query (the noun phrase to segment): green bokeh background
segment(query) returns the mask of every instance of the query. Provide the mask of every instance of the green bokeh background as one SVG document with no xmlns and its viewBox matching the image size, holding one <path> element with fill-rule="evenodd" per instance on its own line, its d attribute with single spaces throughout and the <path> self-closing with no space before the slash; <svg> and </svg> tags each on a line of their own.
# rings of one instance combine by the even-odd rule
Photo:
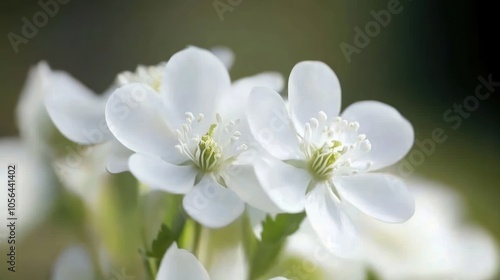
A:
<svg viewBox="0 0 500 280">
<path fill-rule="evenodd" d="M 109 86 L 118 72 L 134 69 L 137 64 L 154 64 L 168 59 L 172 54 L 188 45 L 194 45 L 207 48 L 218 45 L 229 46 L 236 54 L 236 60 L 230 74 L 234 79 L 267 70 L 278 71 L 287 76 L 294 65 L 301 60 L 321 60 L 331 66 L 339 77 L 343 92 L 343 108 L 358 100 L 379 100 L 392 105 L 411 121 L 415 128 L 417 139 L 429 138 L 433 129 L 438 127 L 444 129 L 448 137 L 447 141 L 437 145 L 434 153 L 426 157 L 424 164 L 416 167 L 416 172 L 441 181 L 460 191 L 470 209 L 470 217 L 485 227 L 499 240 L 500 236 L 500 208 L 499 163 L 500 153 L 498 124 L 496 118 L 499 107 L 498 91 L 494 93 L 455 130 L 443 120 L 443 113 L 474 93 L 478 76 L 493 73 L 493 80 L 500 78 L 494 71 L 497 45 L 492 38 L 496 31 L 487 20 L 489 7 L 480 6 L 472 1 L 441 2 L 401 0 L 403 11 L 393 16 L 389 25 L 383 28 L 359 54 L 353 54 L 351 63 L 347 62 L 339 46 L 343 41 L 352 45 L 356 26 L 363 28 L 372 18 L 369 11 L 386 9 L 388 1 L 276 0 L 244 0 L 230 12 L 223 13 L 224 19 L 220 19 L 211 0 L 153 1 L 94 1 L 70 0 L 28 43 L 19 46 L 19 54 L 14 52 L 7 38 L 9 32 L 21 34 L 22 17 L 30 17 L 40 9 L 36 1 L 3 1 L 0 5 L 0 78 L 1 83 L 0 106 L 0 137 L 17 135 L 14 118 L 14 109 L 29 67 L 41 60 L 46 60 L 53 68 L 65 70 L 97 92 L 101 92 Z M 27 241 L 26 250 L 43 252 L 21 263 L 21 269 L 33 271 L 34 275 L 47 275 L 57 254 L 71 238 L 48 224 L 38 229 Z M 0 276 L 5 279 L 3 269 Z"/>
</svg>

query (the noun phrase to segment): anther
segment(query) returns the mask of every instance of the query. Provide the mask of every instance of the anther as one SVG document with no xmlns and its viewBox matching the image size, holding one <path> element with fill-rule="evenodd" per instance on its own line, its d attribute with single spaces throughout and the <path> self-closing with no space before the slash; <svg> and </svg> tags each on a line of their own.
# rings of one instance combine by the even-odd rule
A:
<svg viewBox="0 0 500 280">
<path fill-rule="evenodd" d="M 327 120 L 327 116 L 325 112 L 321 111 L 318 113 L 318 118 L 320 122 L 325 121 Z"/>
</svg>

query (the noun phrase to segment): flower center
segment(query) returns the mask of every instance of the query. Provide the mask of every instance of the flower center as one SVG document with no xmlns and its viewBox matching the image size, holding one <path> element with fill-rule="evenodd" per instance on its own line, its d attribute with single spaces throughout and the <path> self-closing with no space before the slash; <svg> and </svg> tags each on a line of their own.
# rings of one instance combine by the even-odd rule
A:
<svg viewBox="0 0 500 280">
<path fill-rule="evenodd" d="M 342 142 L 334 140 L 329 143 L 325 143 L 322 147 L 314 151 L 309 161 L 309 171 L 318 179 L 323 180 L 328 179 L 331 175 L 334 169 L 334 165 L 337 160 L 342 154 Z"/>
<path fill-rule="evenodd" d="M 161 64 L 156 66 L 147 66 L 139 65 L 135 72 L 126 71 L 121 73 L 117 76 L 117 81 L 120 86 L 132 83 L 138 83 L 147 84 L 157 92 L 160 92 L 160 90 L 163 78 L 163 74 L 165 70 L 165 64 Z"/>
<path fill-rule="evenodd" d="M 317 118 L 311 118 L 309 122 L 305 125 L 303 137 L 299 137 L 300 143 L 300 148 L 306 157 L 307 161 L 307 168 L 314 178 L 320 181 L 327 180 L 337 175 L 341 176 L 354 174 L 367 169 L 371 166 L 371 162 L 365 161 L 358 161 L 362 155 L 370 151 L 371 145 L 364 134 L 358 134 L 359 123 L 355 122 L 349 122 L 338 117 L 329 121 L 326 114 L 320 111 Z"/>
<path fill-rule="evenodd" d="M 209 129 L 208 134 L 203 135 L 200 140 L 197 148 L 195 152 L 198 155 L 197 158 L 198 163 L 196 164 L 203 170 L 208 171 L 212 171 L 218 166 L 218 162 L 221 157 L 222 150 L 220 146 L 215 141 L 213 138 L 214 131 L 218 124 L 212 124 Z"/>
<path fill-rule="evenodd" d="M 238 143 L 241 135 L 239 131 L 236 130 L 239 120 L 224 123 L 220 114 L 216 114 L 216 122 L 210 125 L 207 132 L 201 136 L 195 132 L 201 130 L 199 126 L 203 124 L 205 118 L 203 114 L 199 114 L 197 118 L 190 112 L 186 112 L 186 123 L 182 125 L 182 129 L 176 131 L 179 144 L 175 147 L 180 153 L 186 155 L 197 168 L 204 172 L 217 172 L 236 159 L 239 154 L 247 149 L 247 145 Z"/>
</svg>

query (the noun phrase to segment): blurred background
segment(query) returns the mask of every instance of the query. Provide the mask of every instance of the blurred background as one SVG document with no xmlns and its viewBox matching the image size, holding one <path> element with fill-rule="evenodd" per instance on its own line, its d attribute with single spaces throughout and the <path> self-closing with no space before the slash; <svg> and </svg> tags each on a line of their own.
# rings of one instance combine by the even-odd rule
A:
<svg viewBox="0 0 500 280">
<path fill-rule="evenodd" d="M 498 119 L 500 86 L 485 100 L 454 130 L 452 122 L 444 120 L 443 114 L 474 93 L 480 76 L 500 81 L 499 62 L 498 24 L 494 21 L 496 10 L 493 3 L 473 1 L 438 1 L 400 0 L 402 12 L 392 15 L 390 22 L 375 35 L 366 46 L 351 54 L 349 62 L 339 45 L 346 43 L 355 47 L 356 26 L 363 30 L 366 24 L 374 19 L 370 12 L 386 9 L 389 1 L 329 0 L 300 1 L 296 0 L 245 0 L 220 15 L 211 0 L 155 1 L 134 1 L 122 0 L 90 1 L 70 0 L 26 43 L 20 43 L 17 54 L 6 35 L 11 32 L 22 35 L 23 17 L 31 19 L 34 13 L 41 10 L 36 1 L 1 1 L 0 6 L 0 78 L 1 83 L 0 108 L 0 137 L 19 135 L 14 118 L 16 105 L 30 66 L 44 59 L 54 68 L 66 71 L 95 91 L 102 92 L 112 83 L 117 73 L 126 70 L 134 70 L 137 64 L 153 65 L 165 60 L 188 44 L 208 48 L 218 45 L 228 46 L 236 53 L 236 61 L 230 73 L 233 79 L 268 70 L 280 71 L 286 77 L 297 62 L 304 60 L 322 60 L 338 74 L 343 90 L 343 108 L 359 100 L 380 100 L 397 108 L 415 127 L 417 140 L 428 139 L 435 128 L 442 128 L 448 137 L 444 143 L 436 145 L 435 152 L 425 158 L 425 163 L 415 167 L 415 174 L 422 174 L 451 186 L 463 194 L 470 209 L 469 216 L 500 240 L 500 197 L 499 170 L 500 153 Z M 21 251 L 20 270 L 30 270 L 31 275 L 47 275 L 58 254 L 73 238 L 53 222 L 44 222 L 25 240 L 24 252 L 39 251 L 39 255 L 29 256 Z M 7 279 L 6 272 L 2 269 L 0 279 Z"/>
</svg>

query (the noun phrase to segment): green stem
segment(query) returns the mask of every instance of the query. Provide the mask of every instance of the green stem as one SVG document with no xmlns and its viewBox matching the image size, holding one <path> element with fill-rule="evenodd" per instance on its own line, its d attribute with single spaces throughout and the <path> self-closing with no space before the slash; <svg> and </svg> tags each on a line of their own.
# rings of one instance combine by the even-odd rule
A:
<svg viewBox="0 0 500 280">
<path fill-rule="evenodd" d="M 201 239 L 202 226 L 198 222 L 194 221 L 195 228 L 194 230 L 193 247 L 193 251 L 194 255 L 198 256 Z"/>
</svg>

